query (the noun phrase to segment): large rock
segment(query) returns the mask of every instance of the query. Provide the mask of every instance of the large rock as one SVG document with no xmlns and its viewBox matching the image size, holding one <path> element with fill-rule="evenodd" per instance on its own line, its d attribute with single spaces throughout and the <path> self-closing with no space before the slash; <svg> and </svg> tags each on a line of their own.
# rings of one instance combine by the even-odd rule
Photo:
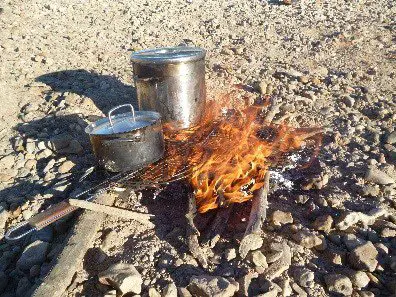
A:
<svg viewBox="0 0 396 297">
<path fill-rule="evenodd" d="M 354 287 L 360 289 L 364 288 L 369 284 L 370 280 L 369 276 L 363 271 L 354 271 L 349 277 Z"/>
<path fill-rule="evenodd" d="M 275 210 L 277 211 L 274 211 L 271 217 L 271 221 L 274 226 L 278 226 L 279 227 L 286 224 L 291 223 L 293 223 L 293 218 L 291 213 L 289 212 L 284 212 L 279 210 Z"/>
<path fill-rule="evenodd" d="M 333 218 L 329 215 L 323 215 L 318 217 L 317 217 L 313 223 L 313 227 L 315 230 L 322 231 L 329 233 L 331 229 L 333 222 Z"/>
<path fill-rule="evenodd" d="M 329 292 L 332 293 L 339 294 L 343 296 L 349 296 L 353 293 L 352 283 L 349 278 L 343 275 L 339 274 L 330 274 L 325 276 L 325 282 L 327 286 Z"/>
<path fill-rule="evenodd" d="M 208 297 L 225 297 L 230 296 L 228 297 L 234 296 L 235 292 L 238 290 L 238 286 L 236 282 L 232 283 L 225 278 L 217 276 L 203 275 L 198 276 L 193 276 L 190 280 L 190 284 L 188 285 L 188 289 L 193 296 Z"/>
<path fill-rule="evenodd" d="M 33 266 L 37 264 L 41 264 L 45 261 L 49 245 L 49 243 L 41 241 L 42 240 L 37 240 L 32 243 L 26 247 L 21 256 L 17 262 L 17 267 L 22 270 L 28 270 Z"/>
<path fill-rule="evenodd" d="M 115 288 L 120 291 L 124 294 L 129 293 L 140 294 L 143 281 L 140 274 L 133 265 L 125 263 L 118 263 L 113 265 L 112 265 L 106 270 L 102 272 L 98 276 L 99 280 L 102 284 L 109 285 Z"/>
<path fill-rule="evenodd" d="M 376 269 L 378 262 L 377 260 L 378 252 L 374 245 L 369 241 L 364 244 L 357 247 L 352 251 L 349 257 L 349 262 L 351 266 L 359 270 L 367 270 L 371 272 L 372 272 Z"/>
<path fill-rule="evenodd" d="M 310 249 L 313 248 L 320 250 L 324 250 L 325 249 L 327 245 L 324 237 L 322 236 L 315 235 L 315 234 L 310 232 L 310 231 L 303 230 L 293 235 L 293 239 L 299 244 L 302 246 Z"/>
</svg>

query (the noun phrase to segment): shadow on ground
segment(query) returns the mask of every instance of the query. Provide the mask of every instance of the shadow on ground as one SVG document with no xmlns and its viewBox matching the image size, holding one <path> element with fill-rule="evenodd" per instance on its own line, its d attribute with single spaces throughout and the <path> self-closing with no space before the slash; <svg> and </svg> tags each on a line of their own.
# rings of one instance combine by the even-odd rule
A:
<svg viewBox="0 0 396 297">
<path fill-rule="evenodd" d="M 102 75 L 82 69 L 76 70 L 66 70 L 50 73 L 37 77 L 36 81 L 43 83 L 51 87 L 53 91 L 60 92 L 71 92 L 83 96 L 91 98 L 97 107 L 105 114 L 113 107 L 121 104 L 130 103 L 137 107 L 136 91 L 134 87 L 123 83 L 115 77 L 110 75 Z"/>
</svg>

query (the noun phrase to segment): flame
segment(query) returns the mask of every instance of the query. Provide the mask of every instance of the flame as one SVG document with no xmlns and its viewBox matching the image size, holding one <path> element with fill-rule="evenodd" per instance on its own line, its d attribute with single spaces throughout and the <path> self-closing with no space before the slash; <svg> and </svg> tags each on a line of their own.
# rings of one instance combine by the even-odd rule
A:
<svg viewBox="0 0 396 297">
<path fill-rule="evenodd" d="M 165 126 L 165 135 L 167 142 L 167 169 L 170 176 L 177 173 L 183 167 L 192 167 L 190 181 L 196 195 L 197 210 L 202 213 L 215 208 L 233 203 L 239 203 L 252 199 L 254 191 L 262 187 L 264 183 L 264 177 L 270 166 L 278 164 L 282 161 L 285 154 L 300 148 L 306 139 L 312 136 L 312 132 L 317 132 L 318 128 L 304 129 L 298 129 L 290 127 L 284 123 L 277 125 L 265 123 L 260 116 L 264 106 L 251 106 L 233 109 L 231 114 L 226 115 L 222 114 L 220 105 L 210 101 L 206 108 L 206 112 L 200 124 L 193 128 L 186 130 L 176 130 L 169 124 Z"/>
</svg>

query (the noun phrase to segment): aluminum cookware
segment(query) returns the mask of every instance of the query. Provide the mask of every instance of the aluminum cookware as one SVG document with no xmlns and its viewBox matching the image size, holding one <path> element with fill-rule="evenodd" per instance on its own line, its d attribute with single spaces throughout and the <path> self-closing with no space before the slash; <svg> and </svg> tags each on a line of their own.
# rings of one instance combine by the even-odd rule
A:
<svg viewBox="0 0 396 297">
<path fill-rule="evenodd" d="M 138 101 L 140 110 L 154 110 L 160 113 L 164 121 L 169 122 L 180 128 L 187 128 L 193 126 L 198 123 L 201 118 L 204 109 L 206 96 L 205 83 L 205 50 L 197 47 L 165 47 L 145 50 L 134 52 L 131 57 L 133 64 L 134 79 L 136 84 Z"/>
<path fill-rule="evenodd" d="M 99 164 L 107 170 L 114 172 L 120 172 L 137 169 L 148 164 L 156 161 L 163 157 L 164 151 L 164 143 L 160 113 L 152 111 L 134 111 L 132 104 L 124 104 L 116 107 L 109 111 L 108 117 L 99 120 L 88 126 L 84 131 L 89 134 L 94 153 L 97 159 Z M 118 114 L 113 113 L 123 107 L 130 107 L 130 112 Z"/>
</svg>

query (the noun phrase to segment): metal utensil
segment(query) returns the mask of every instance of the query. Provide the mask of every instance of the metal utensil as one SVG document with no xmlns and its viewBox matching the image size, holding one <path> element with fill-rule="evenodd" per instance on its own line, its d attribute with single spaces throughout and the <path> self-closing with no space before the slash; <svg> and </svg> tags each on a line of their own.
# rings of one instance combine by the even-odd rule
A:
<svg viewBox="0 0 396 297">
<path fill-rule="evenodd" d="M 160 113 L 164 121 L 171 122 L 176 126 L 180 128 L 187 128 L 193 126 L 199 122 L 203 113 L 206 98 L 205 81 L 205 66 L 204 59 L 206 53 L 204 49 L 196 47 L 166 47 L 139 51 L 132 54 L 131 59 L 133 66 L 134 78 L 137 90 L 137 94 L 140 110 L 154 110 Z"/>
<path fill-rule="evenodd" d="M 124 104 L 116 107 L 110 110 L 107 117 L 99 120 L 88 126 L 85 130 L 90 136 L 93 150 L 99 164 L 107 170 L 114 172 L 120 172 L 129 170 L 132 168 L 137 168 L 141 165 L 157 161 L 164 155 L 164 144 L 161 120 L 160 114 L 153 111 L 134 111 L 132 104 Z M 129 107 L 131 111 L 126 113 L 113 115 L 115 111 L 123 107 Z"/>
</svg>

